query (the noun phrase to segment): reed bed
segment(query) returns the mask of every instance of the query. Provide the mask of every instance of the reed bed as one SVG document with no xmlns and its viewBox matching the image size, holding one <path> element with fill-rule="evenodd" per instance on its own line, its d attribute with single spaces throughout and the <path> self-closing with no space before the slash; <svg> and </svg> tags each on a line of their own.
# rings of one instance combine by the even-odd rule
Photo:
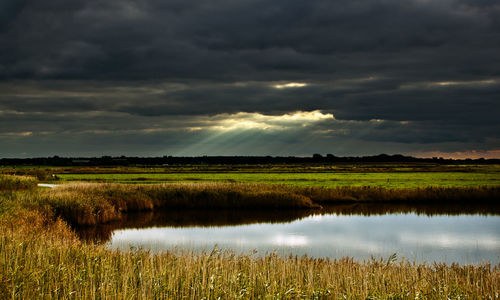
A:
<svg viewBox="0 0 500 300">
<path fill-rule="evenodd" d="M 298 193 L 307 197 L 316 203 L 337 203 L 341 202 L 352 203 L 374 203 L 378 202 L 383 203 L 418 203 L 422 204 L 437 203 L 493 203 L 498 204 L 500 199 L 500 186 L 455 187 L 437 187 L 433 186 L 414 188 L 386 188 L 378 186 L 366 186 L 356 187 L 346 186 L 330 188 L 324 187 L 311 187 L 303 186 L 301 187 L 287 186 L 290 192 Z"/>
<path fill-rule="evenodd" d="M 157 209 L 180 208 L 203 208 L 220 209 L 224 208 L 291 209 L 320 208 L 309 198 L 299 194 L 281 191 L 270 185 L 222 184 L 172 184 L 150 185 L 100 184 L 69 184 L 31 196 L 37 198 L 35 202 L 52 207 L 56 215 L 61 216 L 66 220 L 75 225 L 93 225 L 120 219 L 123 212 L 138 211 L 151 211 Z"/>
<path fill-rule="evenodd" d="M 37 186 L 37 182 L 36 178 L 29 176 L 4 175 L 0 174 L 0 191 L 11 191 L 31 189 L 35 188 Z"/>
<path fill-rule="evenodd" d="M 364 262 L 355 262 L 350 257 L 338 260 L 316 259 L 305 257 L 281 257 L 272 253 L 264 256 L 246 255 L 236 255 L 231 252 L 215 249 L 211 252 L 201 253 L 174 251 L 156 254 L 141 250 L 132 252 L 111 251 L 102 246 L 80 242 L 60 219 L 55 220 L 32 211 L 23 211 L 14 218 L 0 220 L 0 299 L 81 299 L 238 299 L 296 299 L 300 298 L 367 299 L 498 299 L 500 289 L 500 266 L 487 264 L 477 265 L 416 264 L 390 257 L 386 259 L 374 259 Z"/>
<path fill-rule="evenodd" d="M 57 215 L 75 225 L 93 225 L 121 219 L 122 212 L 139 211 L 151 211 L 159 209 L 184 208 L 198 208 L 223 209 L 228 208 L 279 209 L 302 209 L 321 208 L 321 204 L 342 203 L 486 203 L 498 204 L 500 197 L 500 187 L 452 188 L 435 187 L 411 189 L 390 189 L 379 187 L 340 187 L 336 188 L 306 187 L 280 185 L 229 183 L 201 183 L 132 185 L 120 184 L 78 183 L 74 184 L 66 184 L 54 189 L 29 196 L 30 201 L 51 207 Z"/>
</svg>

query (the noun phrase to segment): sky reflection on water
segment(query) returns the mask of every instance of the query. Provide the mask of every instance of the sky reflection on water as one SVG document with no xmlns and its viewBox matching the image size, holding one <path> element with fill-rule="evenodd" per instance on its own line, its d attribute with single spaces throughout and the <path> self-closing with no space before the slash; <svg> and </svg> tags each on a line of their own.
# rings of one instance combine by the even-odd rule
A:
<svg viewBox="0 0 500 300">
<path fill-rule="evenodd" d="M 317 257 L 340 258 L 346 256 L 353 257 L 358 260 L 367 259 L 371 257 L 386 257 L 395 253 L 412 261 L 423 262 L 444 261 L 442 262 L 477 263 L 488 261 L 495 264 L 500 263 L 500 217 L 471 215 L 453 216 L 428 216 L 412 214 L 392 214 L 371 216 L 330 214 L 330 215 L 311 216 L 288 223 L 270 223 L 209 227 L 156 227 L 140 229 L 131 229 L 115 230 L 109 243 L 110 248 L 126 250 L 139 247 L 158 251 L 175 248 L 211 251 L 215 245 L 222 249 L 231 249 L 239 253 L 246 253 L 256 249 L 258 254 L 274 251 L 280 254 L 307 255 Z"/>
</svg>

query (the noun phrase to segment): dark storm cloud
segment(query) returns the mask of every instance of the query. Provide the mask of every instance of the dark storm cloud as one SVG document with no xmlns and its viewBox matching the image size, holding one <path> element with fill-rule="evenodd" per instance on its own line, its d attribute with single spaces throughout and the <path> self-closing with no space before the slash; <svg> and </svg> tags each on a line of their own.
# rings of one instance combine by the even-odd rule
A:
<svg viewBox="0 0 500 300">
<path fill-rule="evenodd" d="M 7 32 L 2 35 L 2 41 L 8 50 L 2 57 L 3 77 L 72 78 L 135 79 L 170 78 L 223 79 L 231 81 L 272 79 L 279 80 L 295 78 L 323 79 L 332 77 L 359 76 L 361 72 L 381 72 L 392 77 L 404 75 L 413 80 L 423 75 L 448 79 L 498 74 L 499 61 L 491 61 L 500 43 L 498 27 L 499 7 L 495 2 L 459 1 L 351 1 L 331 1 L 281 0 L 269 2 L 260 0 L 224 1 L 128 1 L 27 1 L 20 13 L 8 23 Z"/>
<path fill-rule="evenodd" d="M 335 120 L 323 121 L 305 128 L 288 128 L 286 132 L 274 133 L 254 131 L 238 135 L 225 133 L 211 140 L 213 154 L 220 152 L 216 145 L 223 138 L 235 147 L 234 141 L 254 141 L 251 147 L 242 145 L 241 149 L 261 149 L 266 143 L 271 154 L 290 144 L 300 147 L 304 135 L 317 137 L 304 152 L 323 147 L 339 147 L 346 153 L 365 144 L 367 152 L 402 152 L 416 149 L 433 150 L 492 149 L 500 147 L 497 137 L 500 130 L 500 3 L 492 0 L 335 0 L 278 0 L 274 1 L 254 0 L 229 1 L 153 0 L 136 1 L 110 0 L 26 1 L 1 1 L 0 11 L 0 140 L 9 146 L 4 155 L 11 155 L 24 145 L 38 144 L 61 145 L 67 139 L 74 145 L 89 143 L 95 139 L 119 152 L 128 141 L 132 152 L 151 153 L 147 148 L 153 145 L 179 151 L 213 135 L 203 122 L 213 122 L 210 117 L 247 112 L 278 116 L 297 111 L 320 111 L 334 114 Z M 306 83 L 303 87 L 275 88 L 289 82 Z M 270 146 L 272 141 L 283 141 L 280 146 Z M 188 128 L 204 128 L 195 132 Z"/>
</svg>

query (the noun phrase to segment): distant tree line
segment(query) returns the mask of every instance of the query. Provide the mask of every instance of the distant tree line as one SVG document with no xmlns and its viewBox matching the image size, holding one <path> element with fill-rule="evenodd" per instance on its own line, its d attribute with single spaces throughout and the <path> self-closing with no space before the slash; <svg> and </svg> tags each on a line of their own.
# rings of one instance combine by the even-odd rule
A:
<svg viewBox="0 0 500 300">
<path fill-rule="evenodd" d="M 372 156 L 348 157 L 340 157 L 330 154 L 325 155 L 315 154 L 310 157 L 300 157 L 290 156 L 286 157 L 276 156 L 214 156 L 180 157 L 169 156 L 157 157 L 128 157 L 124 156 L 114 157 L 110 156 L 94 157 L 61 157 L 57 156 L 49 157 L 27 158 L 4 158 L 0 159 L 0 165 L 38 165 L 61 166 L 150 166 L 175 165 L 186 165 L 251 164 L 317 164 L 340 163 L 425 163 L 448 164 L 500 164 L 500 159 L 447 159 L 434 157 L 432 158 L 418 158 L 396 154 L 392 155 L 383 154 Z"/>
</svg>

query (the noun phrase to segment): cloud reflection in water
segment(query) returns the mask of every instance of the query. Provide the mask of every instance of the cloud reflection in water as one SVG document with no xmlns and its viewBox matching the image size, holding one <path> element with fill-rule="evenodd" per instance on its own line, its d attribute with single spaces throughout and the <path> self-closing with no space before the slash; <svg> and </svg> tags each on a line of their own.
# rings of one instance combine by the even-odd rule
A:
<svg viewBox="0 0 500 300">
<path fill-rule="evenodd" d="M 395 252 L 401 257 L 417 261 L 438 261 L 468 263 L 478 263 L 482 261 L 499 262 L 500 244 L 500 216 L 436 216 L 430 217 L 413 214 L 394 214 L 371 216 L 348 215 L 333 215 L 313 216 L 289 223 L 267 224 L 255 224 L 235 226 L 200 227 L 157 227 L 141 229 L 128 229 L 115 231 L 109 244 L 111 248 L 128 249 L 132 246 L 150 249 L 157 251 L 175 248 L 209 251 L 216 245 L 224 249 L 228 248 L 238 252 L 249 252 L 255 249 L 260 253 L 275 251 L 280 254 L 308 255 L 315 257 L 339 258 L 345 256 L 350 256 L 356 259 L 366 259 L 372 257 L 387 256 Z"/>
</svg>

